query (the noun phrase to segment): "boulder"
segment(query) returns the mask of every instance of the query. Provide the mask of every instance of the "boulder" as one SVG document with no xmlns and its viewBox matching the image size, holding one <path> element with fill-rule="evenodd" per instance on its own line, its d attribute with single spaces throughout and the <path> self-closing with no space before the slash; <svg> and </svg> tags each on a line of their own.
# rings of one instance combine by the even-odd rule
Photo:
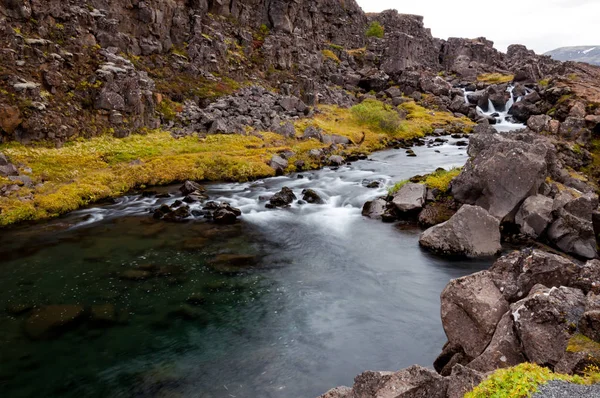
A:
<svg viewBox="0 0 600 398">
<path fill-rule="evenodd" d="M 276 174 L 281 175 L 282 175 L 287 168 L 288 166 L 288 161 L 281 156 L 277 155 L 273 155 L 269 163 L 269 166 L 275 170 Z"/>
<path fill-rule="evenodd" d="M 425 184 L 407 183 L 395 193 L 392 201 L 397 210 L 403 213 L 418 211 L 422 209 L 425 202 L 427 191 Z"/>
<path fill-rule="evenodd" d="M 345 162 L 343 157 L 338 155 L 333 155 L 329 157 L 328 161 L 330 165 L 335 166 L 342 166 Z"/>
<path fill-rule="evenodd" d="M 76 327 L 86 318 L 86 312 L 84 307 L 80 305 L 48 305 L 35 310 L 31 314 L 25 322 L 24 327 L 25 334 L 33 340 L 48 339 L 57 337 L 63 333 Z"/>
<path fill-rule="evenodd" d="M 555 221 L 549 226 L 547 234 L 549 240 L 560 249 L 564 252 L 574 254 L 583 258 L 590 259 L 595 258 L 597 254 L 596 247 L 596 237 L 594 232 L 592 215 L 598 206 L 598 196 L 594 194 L 590 193 L 578 196 L 566 192 L 555 197 L 554 206 Z"/>
<path fill-rule="evenodd" d="M 509 310 L 509 304 L 495 284 L 489 271 L 478 272 L 478 273 L 450 281 L 441 294 L 441 313 L 442 323 L 450 344 L 460 346 L 468 357 L 475 358 L 483 352 L 490 342 L 496 330 L 496 326 L 505 313 Z"/>
<path fill-rule="evenodd" d="M 552 220 L 553 200 L 542 195 L 536 195 L 530 197 L 525 200 L 516 215 L 515 220 L 516 224 L 520 226 L 520 232 L 535 239 L 536 238 L 543 234 L 549 224 Z"/>
<path fill-rule="evenodd" d="M 580 279 L 583 286 L 586 282 L 580 278 L 585 268 L 579 266 L 572 261 L 562 256 L 539 250 L 524 250 L 513 252 L 497 260 L 489 270 L 496 285 L 502 293 L 506 300 L 512 303 L 525 297 L 535 285 L 542 284 L 548 287 L 572 286 Z M 591 265 L 590 270 L 595 269 Z"/>
<path fill-rule="evenodd" d="M 355 398 L 368 398 L 379 397 L 384 398 L 388 397 L 392 398 L 416 398 L 420 397 L 435 398 L 445 398 L 448 384 L 447 380 L 433 371 L 417 365 L 395 372 L 380 372 L 368 371 L 356 376 L 355 381 L 350 397 Z"/>
<path fill-rule="evenodd" d="M 545 180 L 548 173 L 548 164 L 545 157 L 554 149 L 549 144 L 535 136 L 526 136 L 515 134 L 496 134 L 486 132 L 475 134 L 471 137 L 468 153 L 472 158 L 467 162 L 460 175 L 452 181 L 452 193 L 457 201 L 482 207 L 492 215 L 500 220 L 513 215 L 524 200 L 528 197 L 537 193 L 541 185 Z"/>
<path fill-rule="evenodd" d="M 316 139 L 320 141 L 322 137 L 322 132 L 320 131 L 322 130 L 317 127 L 310 125 L 312 126 L 309 126 L 304 130 L 302 138 L 305 139 Z"/>
<path fill-rule="evenodd" d="M 273 208 L 278 207 L 282 207 L 287 206 L 297 199 L 297 198 L 291 189 L 287 187 L 283 187 L 281 191 L 278 192 L 270 198 L 270 200 L 267 206 Z"/>
<path fill-rule="evenodd" d="M 383 199 L 376 199 L 365 203 L 362 210 L 362 215 L 369 218 L 376 219 L 381 219 L 387 209 L 387 202 Z"/>
<path fill-rule="evenodd" d="M 199 184 L 195 182 L 191 181 L 187 180 L 189 181 L 185 181 L 183 185 L 179 188 L 180 192 L 184 195 L 196 194 L 200 193 L 205 192 L 205 188 Z"/>
<path fill-rule="evenodd" d="M 230 206 L 230 205 L 226 203 L 222 203 L 219 208 L 213 214 L 213 218 L 216 223 L 226 225 L 235 223 L 238 217 L 240 217 L 242 213 L 240 209 L 234 208 Z"/>
<path fill-rule="evenodd" d="M 582 316 L 578 323 L 579 329 L 583 335 L 599 343 L 600 343 L 600 310 L 593 310 L 591 311 L 586 311 Z"/>
<path fill-rule="evenodd" d="M 522 345 L 523 352 L 529 361 L 537 364 L 554 366 L 559 362 L 565 353 L 569 339 L 573 336 L 576 330 L 578 321 L 584 312 L 585 304 L 585 296 L 581 290 L 562 286 L 557 288 L 548 288 L 542 285 L 536 285 L 532 289 L 528 297 L 511 305 L 511 311 L 517 335 Z"/>
<path fill-rule="evenodd" d="M 501 250 L 500 239 L 499 221 L 482 208 L 477 206 L 463 205 L 459 211 L 446 222 L 430 228 L 421 235 L 419 242 L 422 246 L 437 253 L 447 255 L 460 255 L 470 257 L 489 256 L 494 255 Z"/>
<path fill-rule="evenodd" d="M 324 394 L 318 397 L 321 398 L 351 398 L 352 389 L 349 387 L 341 386 L 330 390 Z"/>
<path fill-rule="evenodd" d="M 21 125 L 22 121 L 22 116 L 20 111 L 18 107 L 14 106 L 0 105 L 0 130 L 2 130 L 8 134 L 13 134 L 16 129 Z"/>
<path fill-rule="evenodd" d="M 533 131 L 537 133 L 550 132 L 550 126 L 549 124 L 552 119 L 549 115 L 535 115 L 530 117 L 527 121 L 527 126 Z"/>
<path fill-rule="evenodd" d="M 284 136 L 290 138 L 294 138 L 296 133 L 294 124 L 288 121 L 276 129 L 275 130 L 276 133 Z"/>
<path fill-rule="evenodd" d="M 523 100 L 515 103 L 513 105 L 508 112 L 508 114 L 513 116 L 517 120 L 521 122 L 526 123 L 530 117 L 530 116 L 535 115 L 541 113 L 537 107 L 537 106 L 527 101 Z"/>
<path fill-rule="evenodd" d="M 311 189 L 304 189 L 302 192 L 303 197 L 302 199 L 308 203 L 315 204 L 321 204 L 325 203 L 324 201 L 317 192 Z"/>
</svg>

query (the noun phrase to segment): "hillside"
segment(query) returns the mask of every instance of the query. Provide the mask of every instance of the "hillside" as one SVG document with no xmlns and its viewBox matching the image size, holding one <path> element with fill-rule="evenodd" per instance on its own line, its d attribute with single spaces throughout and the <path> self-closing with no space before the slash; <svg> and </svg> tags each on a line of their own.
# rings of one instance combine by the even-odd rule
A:
<svg viewBox="0 0 600 398">
<path fill-rule="evenodd" d="M 570 61 L 583 62 L 595 65 L 600 65 L 600 45 L 596 46 L 584 46 L 562 47 L 545 53 L 545 55 L 551 56 L 554 59 L 560 61 Z"/>
</svg>

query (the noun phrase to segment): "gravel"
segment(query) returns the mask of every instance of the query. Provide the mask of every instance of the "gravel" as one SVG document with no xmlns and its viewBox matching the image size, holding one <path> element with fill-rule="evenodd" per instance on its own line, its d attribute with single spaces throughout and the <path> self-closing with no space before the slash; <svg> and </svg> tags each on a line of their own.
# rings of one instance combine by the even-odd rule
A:
<svg viewBox="0 0 600 398">
<path fill-rule="evenodd" d="M 600 398 L 600 384 L 592 385 L 593 386 L 578 385 L 562 381 L 551 381 L 546 384 L 539 387 L 538 392 L 533 395 L 532 398 Z"/>
</svg>

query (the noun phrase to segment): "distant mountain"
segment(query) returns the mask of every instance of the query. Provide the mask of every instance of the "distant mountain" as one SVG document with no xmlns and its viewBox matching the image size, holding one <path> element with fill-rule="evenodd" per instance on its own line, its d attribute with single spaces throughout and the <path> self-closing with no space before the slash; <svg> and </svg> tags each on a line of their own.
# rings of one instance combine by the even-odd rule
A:
<svg viewBox="0 0 600 398">
<path fill-rule="evenodd" d="M 596 65 L 600 65 L 600 45 L 596 46 L 584 46 L 564 47 L 553 50 L 544 54 L 551 56 L 553 59 L 563 61 L 571 61 L 584 62 Z"/>
</svg>

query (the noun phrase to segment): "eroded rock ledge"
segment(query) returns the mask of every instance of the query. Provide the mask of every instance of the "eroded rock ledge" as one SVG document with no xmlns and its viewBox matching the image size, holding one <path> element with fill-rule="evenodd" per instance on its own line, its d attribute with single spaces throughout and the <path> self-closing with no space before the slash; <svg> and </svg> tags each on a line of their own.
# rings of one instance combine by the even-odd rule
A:
<svg viewBox="0 0 600 398">
<path fill-rule="evenodd" d="M 448 340 L 434 364 L 435 371 L 418 366 L 414 366 L 395 372 L 366 372 L 356 377 L 353 388 L 337 387 L 319 398 L 424 397 L 459 398 L 476 386 L 492 371 L 526 362 L 547 366 L 561 373 L 575 374 L 583 371 L 588 365 L 600 363 L 600 337 L 597 332 L 600 310 L 600 261 L 594 260 L 581 264 L 560 255 L 537 250 L 527 249 L 513 252 L 501 258 L 488 270 L 451 281 L 441 294 L 441 311 L 442 321 Z M 578 344 L 587 340 L 590 344 Z"/>
</svg>

